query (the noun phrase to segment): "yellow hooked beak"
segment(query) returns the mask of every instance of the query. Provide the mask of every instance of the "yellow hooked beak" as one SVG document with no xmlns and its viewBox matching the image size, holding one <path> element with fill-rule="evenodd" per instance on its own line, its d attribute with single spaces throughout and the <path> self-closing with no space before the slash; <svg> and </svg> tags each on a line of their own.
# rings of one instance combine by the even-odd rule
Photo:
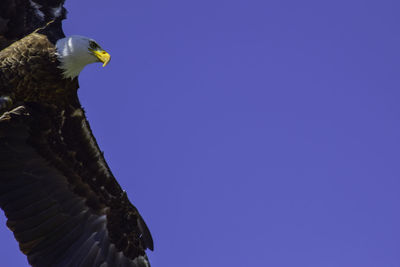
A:
<svg viewBox="0 0 400 267">
<path fill-rule="evenodd" d="M 103 62 L 103 67 L 105 67 L 109 62 L 111 58 L 111 56 L 105 51 L 101 49 L 97 50 L 92 50 L 90 49 L 94 55 L 98 58 L 100 62 Z"/>
</svg>

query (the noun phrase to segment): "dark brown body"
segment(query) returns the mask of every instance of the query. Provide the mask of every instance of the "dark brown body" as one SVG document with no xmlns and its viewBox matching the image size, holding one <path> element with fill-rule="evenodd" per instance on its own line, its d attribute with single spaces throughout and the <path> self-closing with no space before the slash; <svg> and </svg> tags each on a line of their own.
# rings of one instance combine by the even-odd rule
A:
<svg viewBox="0 0 400 267">
<path fill-rule="evenodd" d="M 112 174 L 94 138 L 77 97 L 78 83 L 76 79 L 62 79 L 54 46 L 44 35 L 33 33 L 0 51 L 0 96 L 10 96 L 14 105 L 6 112 L 0 111 L 0 155 L 0 206 L 6 213 L 9 228 L 13 231 L 22 251 L 27 255 L 30 263 L 34 266 L 129 266 L 149 266 L 145 254 L 145 248 L 153 249 L 153 243 L 150 233 L 136 208 L 132 205 Z"/>
<path fill-rule="evenodd" d="M 51 103 L 59 105 L 70 100 L 69 98 L 76 96 L 76 90 L 78 89 L 77 80 L 63 79 L 61 75 L 61 71 L 58 67 L 59 63 L 57 59 L 55 46 L 48 40 L 47 36 L 36 33 L 32 33 L 4 49 L 0 53 L 0 95 L 10 95 L 15 102 L 23 101 L 24 102 L 31 101 L 43 103 Z"/>
</svg>

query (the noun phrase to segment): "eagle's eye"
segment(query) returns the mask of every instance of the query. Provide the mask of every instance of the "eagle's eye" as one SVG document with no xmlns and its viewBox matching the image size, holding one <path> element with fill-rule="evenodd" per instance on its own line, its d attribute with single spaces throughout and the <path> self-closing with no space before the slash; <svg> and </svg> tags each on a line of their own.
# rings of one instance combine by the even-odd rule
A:
<svg viewBox="0 0 400 267">
<path fill-rule="evenodd" d="M 100 46 L 94 41 L 89 41 L 89 45 L 91 49 L 96 50 L 100 48 Z"/>
</svg>

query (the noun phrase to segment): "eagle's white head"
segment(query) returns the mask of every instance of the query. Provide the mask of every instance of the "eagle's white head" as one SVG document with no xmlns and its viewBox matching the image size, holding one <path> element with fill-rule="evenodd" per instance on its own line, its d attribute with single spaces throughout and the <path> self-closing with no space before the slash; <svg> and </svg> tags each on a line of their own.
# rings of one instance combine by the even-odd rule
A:
<svg viewBox="0 0 400 267">
<path fill-rule="evenodd" d="M 110 55 L 106 52 L 92 39 L 82 36 L 73 35 L 68 37 L 63 38 L 57 41 L 56 46 L 58 60 L 61 62 L 59 68 L 63 70 L 64 78 L 70 78 L 72 79 L 78 76 L 79 74 L 87 64 L 98 62 L 103 62 L 103 67 L 107 65 L 110 60 Z"/>
</svg>

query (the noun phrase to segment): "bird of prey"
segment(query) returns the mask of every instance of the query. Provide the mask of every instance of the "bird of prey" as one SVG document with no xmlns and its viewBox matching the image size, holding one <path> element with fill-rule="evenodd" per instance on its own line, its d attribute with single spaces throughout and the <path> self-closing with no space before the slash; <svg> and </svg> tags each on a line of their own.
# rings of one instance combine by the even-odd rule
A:
<svg viewBox="0 0 400 267">
<path fill-rule="evenodd" d="M 145 251 L 154 247 L 150 232 L 138 211 L 131 203 L 111 172 L 93 135 L 77 96 L 79 72 L 89 63 L 102 62 L 104 67 L 110 60 L 110 55 L 94 40 L 81 36 L 65 36 L 61 24 L 66 15 L 64 0 L 1 0 L 0 5 L 0 205 L 7 218 L 7 225 L 14 234 L 21 250 L 26 255 L 30 265 L 39 267 L 52 266 L 119 266 L 150 267 Z"/>
</svg>

